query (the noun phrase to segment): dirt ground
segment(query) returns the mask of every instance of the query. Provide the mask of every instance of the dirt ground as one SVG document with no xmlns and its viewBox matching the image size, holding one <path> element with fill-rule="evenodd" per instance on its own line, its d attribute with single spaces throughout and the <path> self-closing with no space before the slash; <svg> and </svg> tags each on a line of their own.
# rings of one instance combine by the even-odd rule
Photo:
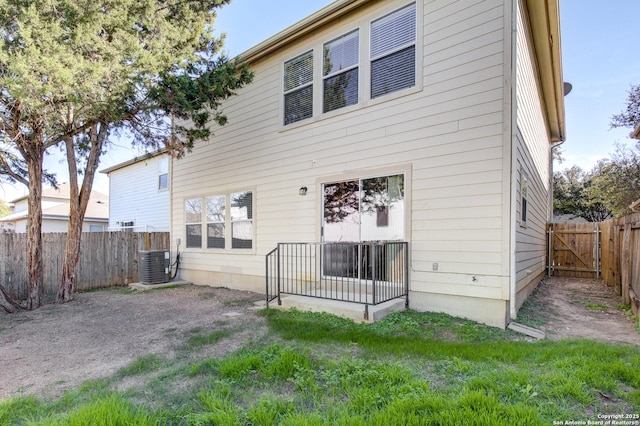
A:
<svg viewBox="0 0 640 426">
<path fill-rule="evenodd" d="M 255 310 L 254 302 L 263 298 L 261 294 L 226 289 L 187 285 L 141 292 L 118 289 L 75 294 L 75 301 L 65 305 L 45 304 L 35 311 L 20 311 L 10 315 L 0 311 L 0 399 L 22 394 L 57 395 L 87 380 L 110 376 L 143 355 L 154 354 L 160 357 L 172 358 L 180 346 L 196 332 L 204 334 L 223 327 L 242 331 L 233 334 L 233 339 L 224 339 L 224 345 L 214 345 L 218 353 L 207 356 L 222 356 L 237 349 L 266 331 L 266 322 Z"/>
<path fill-rule="evenodd" d="M 621 306 L 621 297 L 615 294 L 614 290 L 599 280 L 550 277 L 543 280 L 526 302 L 519 314 L 533 317 L 538 322 L 542 322 L 536 327 L 546 332 L 547 338 L 556 340 L 566 338 L 583 338 L 606 342 L 626 343 L 640 346 L 640 334 L 635 327 L 635 321 Z"/>
<path fill-rule="evenodd" d="M 0 399 L 26 394 L 57 395 L 87 380 L 110 376 L 139 357 L 150 353 L 169 358 L 175 355 L 177 350 L 195 330 L 213 330 L 224 327 L 242 330 L 215 347 L 218 353 L 207 356 L 223 356 L 266 333 L 265 319 L 257 314 L 254 303 L 262 299 L 261 294 L 218 288 L 188 286 L 134 293 L 118 289 L 77 294 L 74 302 L 65 305 L 47 304 L 34 311 L 22 311 L 11 315 L 0 312 Z M 640 345 L 640 337 L 627 313 L 618 308 L 619 298 L 600 281 L 551 278 L 542 282 L 524 309 L 528 318 L 534 320 L 550 339 L 587 338 L 608 342 L 621 342 Z"/>
</svg>

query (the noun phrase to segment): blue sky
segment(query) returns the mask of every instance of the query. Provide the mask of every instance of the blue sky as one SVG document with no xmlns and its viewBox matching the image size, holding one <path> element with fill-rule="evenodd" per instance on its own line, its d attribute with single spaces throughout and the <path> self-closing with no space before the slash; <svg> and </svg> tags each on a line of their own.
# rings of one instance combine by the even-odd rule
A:
<svg viewBox="0 0 640 426">
<path fill-rule="evenodd" d="M 627 137 L 631 129 L 610 129 L 609 123 L 612 115 L 620 113 L 626 106 L 627 93 L 631 86 L 640 84 L 640 57 L 637 44 L 640 40 L 640 28 L 637 24 L 637 19 L 640 15 L 640 2 L 636 0 L 611 0 L 604 2 L 577 0 L 560 0 L 564 80 L 573 84 L 573 90 L 565 99 L 567 138 L 562 147 L 566 161 L 555 169 L 562 169 L 576 164 L 586 170 L 591 170 L 597 160 L 609 157 L 615 150 L 615 143 L 625 143 L 630 146 L 634 142 Z"/>
<path fill-rule="evenodd" d="M 610 0 L 606 2 L 597 2 L 593 0 L 559 0 L 561 11 L 561 27 L 564 79 L 573 85 L 573 90 L 565 99 L 567 138 L 562 147 L 565 162 L 554 167 L 558 170 L 576 165 L 590 171 L 597 160 L 608 157 L 614 152 L 616 143 L 632 144 L 628 136 L 630 129 L 609 129 L 610 118 L 624 109 L 628 90 L 632 84 L 640 84 L 640 56 L 637 49 L 640 33 L 636 18 L 640 16 L 640 0 Z M 259 0 L 233 0 L 231 4 L 224 7 L 218 12 L 215 31 L 227 33 L 226 49 L 231 57 L 239 54 L 329 4 L 333 0 L 274 0 L 267 2 Z M 99 170 L 133 158 L 137 153 L 129 148 L 129 142 L 123 142 L 120 148 L 103 156 Z M 57 171 L 60 182 L 65 180 L 66 166 L 52 155 L 46 162 L 48 168 Z M 23 191 L 4 186 L 0 190 L 0 199 L 13 199 Z M 108 177 L 98 174 L 94 187 L 99 191 L 108 193 Z"/>
</svg>

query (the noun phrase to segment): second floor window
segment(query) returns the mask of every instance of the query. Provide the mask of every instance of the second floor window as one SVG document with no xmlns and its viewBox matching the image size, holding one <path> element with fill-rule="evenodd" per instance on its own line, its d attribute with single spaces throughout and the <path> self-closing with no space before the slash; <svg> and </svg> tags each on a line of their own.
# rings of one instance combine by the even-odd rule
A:
<svg viewBox="0 0 640 426">
<path fill-rule="evenodd" d="M 420 80 L 418 32 L 418 6 L 413 2 L 370 21 L 368 15 L 354 22 L 354 28 L 348 32 L 312 48 L 306 52 L 284 62 L 283 73 L 283 125 L 288 125 L 347 107 L 360 104 L 364 107 L 370 101 L 399 91 L 398 96 L 402 96 L 413 91 L 402 91 L 406 89 L 415 88 Z M 314 78 L 319 84 L 314 85 Z M 363 39 L 359 34 L 365 34 Z"/>
<path fill-rule="evenodd" d="M 313 51 L 309 51 L 289 61 L 284 64 L 284 124 L 290 124 L 313 116 Z"/>
<path fill-rule="evenodd" d="M 381 18 L 371 23 L 371 46 L 370 50 L 371 66 L 371 99 L 416 85 L 416 4 L 411 4 L 407 6 Z"/>
<path fill-rule="evenodd" d="M 357 30 L 325 44 L 323 50 L 323 93 L 324 103 L 323 112 L 327 112 L 358 103 L 358 73 L 359 51 L 359 32 Z"/>
</svg>

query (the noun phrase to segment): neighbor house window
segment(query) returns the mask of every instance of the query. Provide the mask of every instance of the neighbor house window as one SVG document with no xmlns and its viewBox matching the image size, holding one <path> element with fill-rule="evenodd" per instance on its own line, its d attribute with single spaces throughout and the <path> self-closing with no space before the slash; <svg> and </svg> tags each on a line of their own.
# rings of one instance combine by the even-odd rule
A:
<svg viewBox="0 0 640 426">
<path fill-rule="evenodd" d="M 133 231 L 135 227 L 135 222 L 133 221 L 122 221 L 121 224 L 121 229 L 125 231 L 126 232 L 133 232 Z"/>
<path fill-rule="evenodd" d="M 185 211 L 186 233 L 186 248 L 202 248 L 202 198 L 194 198 L 185 200 Z"/>
<path fill-rule="evenodd" d="M 332 41 L 325 44 L 323 50 L 323 112 L 327 112 L 358 103 L 358 74 L 359 52 L 359 31 L 355 30 Z"/>
<path fill-rule="evenodd" d="M 206 198 L 207 214 L 207 248 L 214 248 L 225 249 L 225 229 L 226 207 L 226 195 L 219 195 L 217 196 L 211 196 Z"/>
<path fill-rule="evenodd" d="M 164 190 L 168 189 L 169 184 L 168 163 L 168 158 L 161 158 L 158 162 L 158 190 Z"/>
<path fill-rule="evenodd" d="M 370 49 L 371 71 L 371 99 L 416 85 L 416 7 L 415 3 L 387 15 L 371 23 L 371 38 Z"/>
<path fill-rule="evenodd" d="M 313 116 L 313 51 L 310 51 L 284 63 L 284 123 L 285 125 L 309 118 Z"/>
<path fill-rule="evenodd" d="M 250 190 L 231 194 L 231 205 L 230 212 L 232 240 L 231 247 L 234 249 L 251 249 L 253 245 L 252 243 L 253 235 L 253 194 Z"/>
</svg>

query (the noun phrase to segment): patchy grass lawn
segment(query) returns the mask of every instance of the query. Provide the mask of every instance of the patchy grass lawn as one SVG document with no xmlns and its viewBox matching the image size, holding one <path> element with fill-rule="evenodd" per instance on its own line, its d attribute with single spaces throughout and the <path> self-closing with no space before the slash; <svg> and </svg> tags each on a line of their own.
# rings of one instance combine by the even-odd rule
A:
<svg viewBox="0 0 640 426">
<path fill-rule="evenodd" d="M 331 315 L 270 310 L 263 312 L 269 322 L 269 333 L 225 358 L 207 358 L 207 346 L 222 343 L 239 329 L 216 334 L 193 328 L 185 337 L 174 358 L 168 359 L 151 354 L 145 355 L 109 378 L 89 382 L 57 399 L 45 400 L 27 396 L 0 402 L 0 425 L 396 425 L 546 425 L 568 421 L 599 421 L 600 416 L 622 414 L 635 421 L 640 408 L 640 347 L 606 344 L 587 340 L 529 341 L 520 335 L 441 314 L 408 311 L 396 313 L 376 324 L 358 324 Z"/>
</svg>

